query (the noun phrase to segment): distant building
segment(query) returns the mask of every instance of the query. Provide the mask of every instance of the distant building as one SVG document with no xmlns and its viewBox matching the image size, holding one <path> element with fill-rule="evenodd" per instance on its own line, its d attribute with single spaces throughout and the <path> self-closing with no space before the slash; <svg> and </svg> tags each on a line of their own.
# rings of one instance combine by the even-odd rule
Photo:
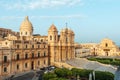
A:
<svg viewBox="0 0 120 80">
<path fill-rule="evenodd" d="M 61 31 L 59 36 L 58 31 L 55 25 L 53 23 L 50 27 L 48 31 L 48 35 L 46 36 L 42 36 L 38 34 L 33 34 L 33 29 L 34 31 L 32 24 L 29 20 L 27 16 L 24 21 L 21 23 L 20 28 L 19 35 L 14 35 L 11 33 L 7 33 L 7 36 L 4 38 L 0 40 L 0 76 L 15 74 L 21 72 L 32 70 L 36 70 L 42 68 L 42 67 L 46 67 L 50 65 L 54 65 L 54 62 L 63 62 L 67 60 L 69 60 L 75 58 L 75 54 L 74 37 L 75 35 L 73 31 L 67 28 L 66 28 L 62 30 Z"/>
<path fill-rule="evenodd" d="M 100 56 L 118 56 L 120 51 L 119 52 L 119 47 L 111 40 L 107 38 L 106 38 L 104 39 L 103 39 L 99 45 L 97 50 L 97 54 L 95 55 Z"/>
<path fill-rule="evenodd" d="M 103 57 L 101 56 L 107 57 L 111 57 L 120 56 L 120 51 L 118 46 L 111 40 L 107 38 L 103 39 L 100 43 L 88 43 L 78 44 L 81 46 L 78 50 L 78 48 L 75 50 L 76 52 L 77 57 L 80 57 L 91 56 L 89 55 L 94 56 L 99 56 Z"/>
<path fill-rule="evenodd" d="M 0 28 L 0 37 L 3 38 L 7 36 L 8 34 L 15 35 L 16 35 L 16 36 L 20 34 L 17 32 L 15 32 L 10 29 Z"/>
<path fill-rule="evenodd" d="M 77 45 L 75 49 L 76 55 L 76 57 L 84 57 L 92 55 L 95 55 L 96 54 L 96 50 L 98 45 L 97 43 L 81 43 L 83 44 L 79 44 L 79 48 L 78 45 Z"/>
</svg>

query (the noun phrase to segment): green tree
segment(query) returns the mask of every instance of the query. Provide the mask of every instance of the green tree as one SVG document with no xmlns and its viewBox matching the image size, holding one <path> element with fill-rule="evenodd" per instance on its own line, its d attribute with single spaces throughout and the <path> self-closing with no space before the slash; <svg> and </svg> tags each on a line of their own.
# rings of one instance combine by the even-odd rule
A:
<svg viewBox="0 0 120 80">
<path fill-rule="evenodd" d="M 57 78 L 57 75 L 53 73 L 47 73 L 43 75 L 43 80 L 49 80 L 53 78 Z"/>
<path fill-rule="evenodd" d="M 55 68 L 55 72 L 54 70 L 55 74 L 57 74 L 58 77 L 68 77 L 72 76 L 72 74 L 71 70 L 64 68 L 57 68 L 56 70 Z"/>
</svg>

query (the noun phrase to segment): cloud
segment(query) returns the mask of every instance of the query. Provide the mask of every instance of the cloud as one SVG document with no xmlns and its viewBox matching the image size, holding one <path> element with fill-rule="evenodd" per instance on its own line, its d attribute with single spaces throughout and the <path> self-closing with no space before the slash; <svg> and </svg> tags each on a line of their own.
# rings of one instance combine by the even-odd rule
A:
<svg viewBox="0 0 120 80">
<path fill-rule="evenodd" d="M 70 18 L 75 19 L 77 19 L 75 18 L 80 19 L 88 17 L 86 15 L 78 14 L 73 14 L 71 15 L 65 15 L 51 16 L 47 15 L 39 16 L 31 16 L 28 18 L 33 19 L 42 19 L 40 18 L 49 19 L 72 19 Z M 0 19 L 1 20 L 13 20 L 20 19 L 24 19 L 24 17 L 22 16 L 2 16 Z"/>
<path fill-rule="evenodd" d="M 50 7 L 54 8 L 52 7 L 57 7 L 70 6 L 68 7 L 73 6 L 78 4 L 82 4 L 82 0 L 11 0 L 11 2 L 4 0 L 6 1 L 1 1 L 0 3 L 2 7 L 9 9 L 25 9 L 23 10 L 32 9 L 47 8 L 52 8 Z"/>
<path fill-rule="evenodd" d="M 74 14 L 70 15 L 64 15 L 60 16 L 62 15 L 56 16 L 31 16 L 31 18 L 44 18 L 51 19 L 55 18 L 59 19 L 72 18 L 86 18 L 87 16 L 86 15 L 78 14 Z"/>
</svg>

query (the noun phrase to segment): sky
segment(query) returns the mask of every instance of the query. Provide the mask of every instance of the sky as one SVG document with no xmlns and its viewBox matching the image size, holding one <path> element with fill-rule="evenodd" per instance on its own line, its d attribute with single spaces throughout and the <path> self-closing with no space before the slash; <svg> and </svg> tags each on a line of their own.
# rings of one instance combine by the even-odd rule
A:
<svg viewBox="0 0 120 80">
<path fill-rule="evenodd" d="M 60 33 L 61 29 L 65 28 L 67 22 L 67 27 L 73 30 L 75 34 L 75 42 L 84 43 L 95 42 L 99 43 L 103 38 L 108 38 L 113 40 L 118 45 L 120 45 L 120 0 L 0 0 L 0 27 L 12 29 L 14 31 L 19 31 L 20 25 L 23 20 L 24 20 L 25 16 L 29 16 L 29 20 L 31 21 L 34 28 L 34 34 L 48 35 L 47 34 L 49 28 L 52 24 L 56 25 L 57 28 Z"/>
</svg>

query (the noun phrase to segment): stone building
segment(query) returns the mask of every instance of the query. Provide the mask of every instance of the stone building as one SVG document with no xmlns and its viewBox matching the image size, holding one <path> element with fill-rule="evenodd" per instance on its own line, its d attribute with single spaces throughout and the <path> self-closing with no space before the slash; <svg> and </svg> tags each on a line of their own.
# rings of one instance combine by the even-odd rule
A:
<svg viewBox="0 0 120 80">
<path fill-rule="evenodd" d="M 16 36 L 20 34 L 17 32 L 15 32 L 10 29 L 0 28 L 0 38 L 4 38 L 5 37 L 9 34 L 13 35 L 17 35 Z"/>
<path fill-rule="evenodd" d="M 56 62 L 70 60 L 70 59 L 75 58 L 75 56 L 74 51 L 75 53 L 74 46 L 74 32 L 71 30 L 67 28 L 66 28 L 62 30 L 61 29 L 60 35 L 58 35 L 58 31 L 55 25 L 53 24 L 52 24 L 48 31 L 48 42 L 50 57 L 50 62 L 53 66 L 54 62 L 58 61 Z"/>
<path fill-rule="evenodd" d="M 108 57 L 113 57 L 120 56 L 120 52 L 119 47 L 114 43 L 116 42 L 114 42 L 110 39 L 106 38 L 104 39 L 99 43 L 87 43 L 79 44 L 79 46 L 82 46 L 78 49 L 75 49 L 76 54 L 75 52 L 76 56 L 77 57 L 83 57 L 91 55 L 91 56 L 95 56 Z"/>
<path fill-rule="evenodd" d="M 118 56 L 119 54 L 119 47 L 115 44 L 116 43 L 111 40 L 107 38 L 106 38 L 104 39 L 103 39 L 99 45 L 97 50 L 97 54 L 95 55 L 100 56 Z"/>
<path fill-rule="evenodd" d="M 86 57 L 91 55 L 95 55 L 96 53 L 96 52 L 98 45 L 97 43 L 83 43 L 78 45 L 80 46 L 76 48 L 75 47 L 75 51 L 76 57 Z"/>
<path fill-rule="evenodd" d="M 53 23 L 50 27 L 48 31 L 48 35 L 46 36 L 42 36 L 38 34 L 33 34 L 33 26 L 31 22 L 29 20 L 27 16 L 21 24 L 20 27 L 19 35 L 8 35 L 5 39 L 1 40 L 0 41 L 0 76 L 16 74 L 17 73 L 27 71 L 40 69 L 40 68 L 49 66 L 50 65 L 54 65 L 54 62 L 63 62 L 67 60 L 75 58 L 74 37 L 74 32 L 71 30 L 67 28 L 61 30 L 60 34 L 58 34 L 58 31 L 55 25 Z"/>
</svg>

